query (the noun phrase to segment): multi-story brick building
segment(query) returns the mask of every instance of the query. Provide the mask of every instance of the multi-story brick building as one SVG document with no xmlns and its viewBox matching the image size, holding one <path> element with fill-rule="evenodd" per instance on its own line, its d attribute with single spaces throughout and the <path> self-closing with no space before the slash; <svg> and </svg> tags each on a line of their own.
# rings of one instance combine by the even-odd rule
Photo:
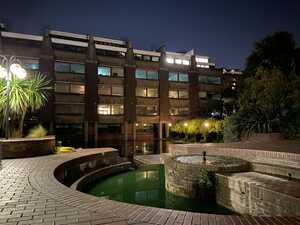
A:
<svg viewBox="0 0 300 225">
<path fill-rule="evenodd" d="M 156 51 L 135 49 L 130 41 L 120 40 L 51 30 L 42 36 L 16 33 L 2 31 L 0 37 L 0 54 L 17 56 L 28 70 L 38 70 L 47 76 L 53 86 L 49 94 L 49 100 L 47 104 L 39 114 L 39 120 L 63 142 L 86 146 L 105 145 L 106 141 L 117 143 L 124 141 L 140 141 L 167 138 L 169 126 L 180 120 L 199 117 L 220 116 L 223 112 L 222 98 L 224 90 L 231 90 L 235 95 L 241 73 L 234 70 L 217 69 L 208 56 L 197 55 L 193 50 L 184 53 L 170 52 L 163 47 Z"/>
</svg>

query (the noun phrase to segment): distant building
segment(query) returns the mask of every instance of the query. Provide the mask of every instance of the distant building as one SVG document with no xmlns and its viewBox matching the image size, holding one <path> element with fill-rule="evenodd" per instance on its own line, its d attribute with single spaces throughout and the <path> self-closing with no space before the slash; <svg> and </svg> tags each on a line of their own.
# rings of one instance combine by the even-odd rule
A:
<svg viewBox="0 0 300 225">
<path fill-rule="evenodd" d="M 216 68 L 207 56 L 198 55 L 192 50 L 185 53 L 170 52 L 163 47 L 156 51 L 134 49 L 132 43 L 128 41 L 51 30 L 43 36 L 31 35 L 2 31 L 0 38 L 0 54 L 15 55 L 21 59 L 28 70 L 40 71 L 52 81 L 53 89 L 50 93 L 49 101 L 39 116 L 39 120 L 64 143 L 86 146 L 95 146 L 113 142 L 132 141 L 138 143 L 144 140 L 163 139 L 168 136 L 169 127 L 177 121 L 193 118 L 214 116 L 221 117 L 223 113 L 223 94 L 225 90 L 231 90 L 231 94 L 235 95 L 241 75 L 240 71 Z M 231 114 L 233 109 L 227 109 L 226 114 Z"/>
</svg>

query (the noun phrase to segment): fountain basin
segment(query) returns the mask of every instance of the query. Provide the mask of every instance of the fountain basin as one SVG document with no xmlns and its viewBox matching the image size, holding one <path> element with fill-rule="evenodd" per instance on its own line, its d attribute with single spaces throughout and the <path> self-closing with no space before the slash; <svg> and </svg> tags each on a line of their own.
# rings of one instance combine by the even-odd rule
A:
<svg viewBox="0 0 300 225">
<path fill-rule="evenodd" d="M 165 186 L 167 191 L 178 196 L 190 198 L 197 198 L 205 200 L 215 200 L 215 188 L 217 184 L 215 182 L 215 173 L 227 173 L 242 172 L 249 171 L 250 166 L 248 162 L 244 160 L 232 157 L 224 156 L 205 156 L 205 159 L 203 159 L 203 155 L 183 155 L 170 158 L 165 161 L 165 180 L 166 178 Z"/>
</svg>

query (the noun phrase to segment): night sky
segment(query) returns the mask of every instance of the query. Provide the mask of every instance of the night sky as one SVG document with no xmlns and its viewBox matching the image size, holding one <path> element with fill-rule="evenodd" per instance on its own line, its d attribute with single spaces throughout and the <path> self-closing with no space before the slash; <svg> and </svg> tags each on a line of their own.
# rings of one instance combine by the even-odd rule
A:
<svg viewBox="0 0 300 225">
<path fill-rule="evenodd" d="M 129 0 L 108 0 L 104 1 L 98 0 L 62 0 L 58 1 L 30 0 L 0 0 L 0 18 L 5 19 L 8 23 L 10 31 L 25 33 L 41 34 L 44 28 L 48 26 L 53 29 L 78 33 L 84 33 L 113 38 L 124 38 L 132 40 L 134 47 L 144 49 L 156 49 L 164 43 L 169 51 L 184 51 L 194 48 L 198 54 L 209 55 L 218 67 L 244 68 L 245 58 L 249 55 L 254 42 L 275 31 L 284 30 L 293 33 L 299 47 L 300 39 L 300 0 L 254 0 L 250 1 L 226 0 L 187 0 L 183 1 L 175 0 L 147 0 Z"/>
</svg>

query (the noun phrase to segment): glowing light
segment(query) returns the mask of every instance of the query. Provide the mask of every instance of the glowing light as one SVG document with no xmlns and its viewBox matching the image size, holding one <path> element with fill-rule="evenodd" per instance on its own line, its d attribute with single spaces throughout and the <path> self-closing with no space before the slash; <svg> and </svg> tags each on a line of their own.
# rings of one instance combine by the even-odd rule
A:
<svg viewBox="0 0 300 225">
<path fill-rule="evenodd" d="M 139 124 L 137 123 L 134 125 L 139 126 Z"/>
<path fill-rule="evenodd" d="M 189 65 L 190 64 L 189 60 L 182 60 L 183 65 Z"/>
<path fill-rule="evenodd" d="M 188 123 L 184 123 L 184 126 L 187 127 L 188 125 Z"/>
<path fill-rule="evenodd" d="M 172 64 L 174 64 L 174 58 L 166 58 L 166 62 Z"/>
<path fill-rule="evenodd" d="M 143 124 L 144 127 L 148 125 L 147 124 Z"/>
<path fill-rule="evenodd" d="M 27 73 L 25 69 L 23 68 L 22 67 L 20 64 L 13 63 L 10 67 L 10 71 L 20 79 L 24 79 L 27 75 Z"/>
<path fill-rule="evenodd" d="M 172 123 L 169 123 L 168 126 L 171 127 L 172 127 Z"/>
<path fill-rule="evenodd" d="M 208 58 L 196 58 L 196 62 L 201 63 L 208 63 Z"/>
<path fill-rule="evenodd" d="M 207 129 L 209 127 L 209 123 L 207 122 L 205 122 L 204 125 Z"/>
<path fill-rule="evenodd" d="M 178 64 L 182 64 L 182 60 L 180 59 L 175 59 L 175 63 Z"/>
<path fill-rule="evenodd" d="M 7 70 L 2 66 L 0 64 L 0 79 L 4 79 L 5 78 L 7 74 Z"/>
</svg>

